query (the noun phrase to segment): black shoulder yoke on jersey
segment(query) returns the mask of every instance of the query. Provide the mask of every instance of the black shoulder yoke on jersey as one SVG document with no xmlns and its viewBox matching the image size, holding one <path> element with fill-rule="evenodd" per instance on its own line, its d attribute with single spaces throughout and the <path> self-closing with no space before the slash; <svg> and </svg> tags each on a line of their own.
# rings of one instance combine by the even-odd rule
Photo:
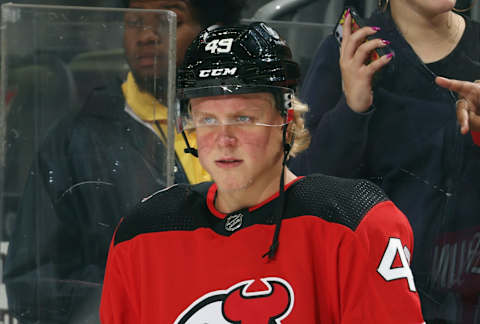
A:
<svg viewBox="0 0 480 324">
<path fill-rule="evenodd" d="M 139 234 L 160 231 L 175 231 L 179 230 L 186 231 L 193 230 L 197 228 L 208 226 L 208 224 L 202 223 L 203 217 L 193 217 L 196 215 L 208 212 L 206 205 L 206 194 L 212 182 L 207 182 L 196 185 L 180 184 L 162 190 L 143 200 L 128 217 L 126 217 L 118 227 L 115 237 L 115 244 L 128 240 Z"/>
<path fill-rule="evenodd" d="M 377 186 L 369 181 L 361 179 L 351 179 L 341 178 L 320 174 L 316 174 L 302 179 L 302 182 L 292 188 L 287 193 L 286 210 L 284 218 L 290 218 L 305 215 L 317 216 L 327 221 L 341 224 L 346 226 L 355 231 L 358 225 L 371 208 L 380 202 L 388 200 L 386 194 Z"/>
<path fill-rule="evenodd" d="M 283 218 L 290 218 L 308 215 L 319 217 L 327 221 L 344 225 L 354 231 L 363 218 L 373 206 L 388 199 L 381 189 L 369 181 L 345 179 L 318 174 L 302 178 L 291 186 L 286 192 L 286 210 Z M 203 183 L 195 186 L 185 184 L 177 185 L 161 191 L 153 195 L 139 204 L 133 213 L 124 219 L 117 231 L 115 238 L 115 244 L 131 239 L 140 234 L 165 231 L 189 231 L 201 228 L 210 228 L 221 235 L 229 235 L 233 233 L 225 231 L 225 220 L 220 219 L 210 213 L 207 206 L 207 193 L 211 183 Z M 258 224 L 273 224 L 273 209 L 276 199 L 250 212 L 246 208 L 230 214 L 244 213 L 245 217 L 242 225 L 239 229 Z"/>
</svg>

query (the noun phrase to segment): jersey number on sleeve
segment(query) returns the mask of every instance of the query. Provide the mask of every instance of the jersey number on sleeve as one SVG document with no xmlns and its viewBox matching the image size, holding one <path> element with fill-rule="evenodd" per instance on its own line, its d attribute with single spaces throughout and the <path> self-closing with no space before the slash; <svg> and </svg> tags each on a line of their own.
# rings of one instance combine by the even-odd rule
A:
<svg viewBox="0 0 480 324">
<path fill-rule="evenodd" d="M 406 278 L 410 291 L 415 292 L 416 288 L 415 286 L 412 272 L 409 266 L 409 262 L 406 255 L 406 252 L 409 254 L 409 250 L 405 247 L 407 251 L 404 250 L 400 238 L 390 238 L 387 246 L 381 261 L 376 271 L 387 281 L 389 281 Z M 397 255 L 398 255 L 402 266 L 394 267 L 393 265 Z"/>
</svg>

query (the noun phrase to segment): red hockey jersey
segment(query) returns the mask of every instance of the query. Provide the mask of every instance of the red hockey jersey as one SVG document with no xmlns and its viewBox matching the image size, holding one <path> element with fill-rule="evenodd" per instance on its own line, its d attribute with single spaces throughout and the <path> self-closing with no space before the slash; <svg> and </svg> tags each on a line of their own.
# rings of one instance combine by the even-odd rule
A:
<svg viewBox="0 0 480 324">
<path fill-rule="evenodd" d="M 120 224 L 110 247 L 101 303 L 101 320 L 103 324 L 136 323 L 214 324 L 240 323 L 244 324 L 299 323 L 423 323 L 420 305 L 409 263 L 413 245 L 412 231 L 406 218 L 376 186 L 364 180 L 349 180 L 319 175 L 297 179 L 286 186 L 286 204 L 279 237 L 279 247 L 273 260 L 261 257 L 269 248 L 275 228 L 272 217 L 277 195 L 256 206 L 226 215 L 216 210 L 214 204 L 216 184 L 177 185 L 154 195 L 142 202 L 134 213 Z"/>
</svg>

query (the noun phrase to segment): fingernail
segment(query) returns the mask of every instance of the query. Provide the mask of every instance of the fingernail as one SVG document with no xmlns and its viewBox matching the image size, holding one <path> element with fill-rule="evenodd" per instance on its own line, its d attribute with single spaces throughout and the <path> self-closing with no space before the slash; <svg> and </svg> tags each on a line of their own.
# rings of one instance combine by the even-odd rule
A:
<svg viewBox="0 0 480 324">
<path fill-rule="evenodd" d="M 392 52 L 387 54 L 386 55 L 387 59 L 391 59 L 394 55 Z"/>
<path fill-rule="evenodd" d="M 391 44 L 391 42 L 387 40 L 383 39 L 382 40 L 383 44 L 387 45 Z"/>
<path fill-rule="evenodd" d="M 379 31 L 382 29 L 380 27 L 374 26 L 372 27 L 371 28 L 375 31 Z"/>
</svg>

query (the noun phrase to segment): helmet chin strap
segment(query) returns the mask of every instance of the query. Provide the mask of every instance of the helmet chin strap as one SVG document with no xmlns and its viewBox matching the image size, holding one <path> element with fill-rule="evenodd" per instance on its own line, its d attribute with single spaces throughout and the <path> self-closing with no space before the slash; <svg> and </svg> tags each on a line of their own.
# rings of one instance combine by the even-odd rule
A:
<svg viewBox="0 0 480 324">
<path fill-rule="evenodd" d="M 279 196 L 276 205 L 274 209 L 273 220 L 273 224 L 275 224 L 275 231 L 273 237 L 272 242 L 269 249 L 262 257 L 268 256 L 268 260 L 273 260 L 277 251 L 279 243 L 279 234 L 284 213 L 285 209 L 285 189 L 284 191 L 285 181 L 284 176 L 287 158 L 289 153 L 291 149 L 291 143 L 293 143 L 293 137 L 289 144 L 287 141 L 287 129 L 289 124 L 283 126 L 283 142 L 284 152 L 283 157 L 281 174 L 280 181 Z"/>
<path fill-rule="evenodd" d="M 184 149 L 184 152 L 188 154 L 189 153 L 198 158 L 198 151 L 197 149 L 190 146 L 189 142 L 185 133 L 185 131 L 182 131 L 182 136 L 186 144 L 187 148 Z"/>
</svg>

